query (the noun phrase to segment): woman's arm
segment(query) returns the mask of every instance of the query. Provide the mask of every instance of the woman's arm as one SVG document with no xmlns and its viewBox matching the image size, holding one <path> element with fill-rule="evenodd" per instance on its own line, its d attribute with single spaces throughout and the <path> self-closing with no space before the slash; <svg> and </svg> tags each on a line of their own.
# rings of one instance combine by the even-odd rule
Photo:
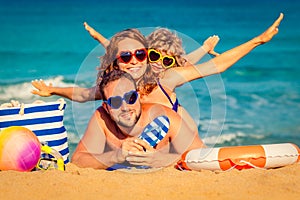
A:
<svg viewBox="0 0 300 200">
<path fill-rule="evenodd" d="M 91 88 L 70 87 L 63 88 L 61 87 L 53 87 L 51 83 L 47 86 L 43 80 L 34 80 L 36 81 L 32 81 L 32 85 L 37 89 L 31 91 L 33 94 L 45 97 L 56 95 L 64 97 L 77 102 L 83 102 L 97 100 L 101 100 L 102 98 L 99 89 L 95 86 Z"/>
<path fill-rule="evenodd" d="M 194 66 L 189 63 L 187 67 L 182 67 L 172 68 L 166 71 L 164 76 L 161 82 L 167 87 L 173 91 L 176 87 L 181 85 L 187 82 L 200 78 L 214 74 L 220 73 L 226 70 L 234 64 L 239 60 L 250 52 L 256 47 L 270 41 L 278 32 L 278 27 L 283 18 L 282 12 L 275 22 L 264 32 L 258 36 L 243 44 L 225 52 L 205 63 Z"/>
<path fill-rule="evenodd" d="M 202 46 L 190 53 L 185 56 L 185 57 L 190 63 L 195 64 L 206 54 L 208 53 L 215 56 L 216 56 L 220 55 L 214 51 L 215 46 L 216 46 L 219 41 L 219 37 L 215 35 L 213 36 L 211 36 L 205 40 Z"/>
<path fill-rule="evenodd" d="M 107 39 L 102 35 L 94 29 L 91 27 L 85 22 L 84 21 L 84 26 L 85 28 L 94 39 L 96 40 L 105 48 L 107 47 L 110 41 Z"/>
</svg>

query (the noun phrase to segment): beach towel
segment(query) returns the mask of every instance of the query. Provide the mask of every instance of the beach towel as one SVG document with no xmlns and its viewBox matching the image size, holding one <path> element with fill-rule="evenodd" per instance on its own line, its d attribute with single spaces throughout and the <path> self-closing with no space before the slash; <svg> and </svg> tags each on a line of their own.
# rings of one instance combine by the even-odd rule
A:
<svg viewBox="0 0 300 200">
<path fill-rule="evenodd" d="M 69 162 L 69 151 L 67 133 L 63 123 L 64 111 L 66 107 L 66 103 L 62 98 L 57 101 L 51 102 L 44 102 L 38 101 L 34 103 L 30 104 L 20 104 L 14 105 L 9 103 L 3 104 L 0 108 L 0 131 L 5 128 L 12 126 L 22 126 L 27 128 L 34 132 L 38 138 L 41 143 L 47 145 L 52 148 L 59 152 L 62 156 L 65 164 Z"/>
</svg>

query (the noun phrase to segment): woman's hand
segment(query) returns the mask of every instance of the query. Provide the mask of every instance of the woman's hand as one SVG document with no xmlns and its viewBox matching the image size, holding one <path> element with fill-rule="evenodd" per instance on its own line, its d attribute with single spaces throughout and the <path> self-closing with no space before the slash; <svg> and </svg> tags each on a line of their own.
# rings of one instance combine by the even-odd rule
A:
<svg viewBox="0 0 300 200">
<path fill-rule="evenodd" d="M 38 90 L 32 90 L 31 93 L 37 95 L 44 97 L 48 97 L 52 95 L 52 83 L 51 83 L 48 85 L 46 85 L 44 81 L 40 79 L 41 80 L 36 80 L 32 81 L 32 85 Z"/>
</svg>

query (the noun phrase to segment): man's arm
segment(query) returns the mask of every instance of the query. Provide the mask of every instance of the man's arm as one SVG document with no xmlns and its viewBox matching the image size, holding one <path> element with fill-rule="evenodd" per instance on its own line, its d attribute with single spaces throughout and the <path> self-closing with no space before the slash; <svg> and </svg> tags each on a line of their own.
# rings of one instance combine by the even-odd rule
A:
<svg viewBox="0 0 300 200">
<path fill-rule="evenodd" d="M 106 137 L 104 132 L 103 125 L 99 119 L 99 111 L 97 110 L 93 115 L 90 120 L 86 130 L 83 137 L 79 143 L 72 157 L 72 162 L 80 167 L 88 167 L 98 169 L 105 169 L 110 166 L 114 165 L 116 163 L 121 162 L 120 150 L 112 151 L 106 153 L 104 152 L 106 143 Z"/>
<path fill-rule="evenodd" d="M 93 115 L 90 120 L 84 135 L 77 147 L 74 153 L 72 158 L 72 162 L 80 167 L 86 167 L 98 169 L 105 169 L 118 163 L 123 163 L 127 155 L 128 157 L 129 152 L 134 152 L 144 150 L 141 146 L 136 145 L 133 141 L 136 138 L 127 138 L 122 142 L 121 146 L 117 146 L 117 145 L 106 152 L 105 151 L 108 140 L 104 132 L 104 126 L 115 126 L 115 123 L 110 124 L 106 124 L 100 116 L 101 114 L 105 117 L 106 113 L 99 113 L 104 111 L 103 109 L 99 108 Z M 114 145 L 112 140 L 110 143 Z M 114 129 L 113 127 L 110 128 Z"/>
<path fill-rule="evenodd" d="M 111 151 L 104 154 L 104 153 L 91 152 L 90 150 L 87 150 L 86 146 L 88 146 L 85 142 L 81 141 L 80 141 L 72 157 L 72 158 L 71 162 L 78 166 L 78 167 L 85 168 L 103 169 L 107 169 L 108 167 L 113 165 L 118 162 L 117 160 L 113 160 L 113 158 L 116 158 L 118 153 L 117 151 Z"/>
<path fill-rule="evenodd" d="M 180 155 L 187 151 L 192 149 L 206 147 L 198 134 L 198 131 L 193 130 L 189 129 L 188 125 L 185 122 L 177 113 L 168 111 L 169 112 L 169 116 L 172 116 L 172 122 L 170 119 L 170 129 L 171 143 L 174 147 L 174 148 Z"/>
</svg>

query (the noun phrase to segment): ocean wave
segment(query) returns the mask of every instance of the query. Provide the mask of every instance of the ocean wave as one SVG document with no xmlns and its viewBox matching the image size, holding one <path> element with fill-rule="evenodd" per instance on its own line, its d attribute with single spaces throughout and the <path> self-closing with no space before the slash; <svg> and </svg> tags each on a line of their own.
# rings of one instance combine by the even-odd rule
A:
<svg viewBox="0 0 300 200">
<path fill-rule="evenodd" d="M 20 100 L 24 103 L 24 100 L 32 100 L 38 98 L 39 96 L 34 95 L 30 92 L 35 88 L 31 85 L 31 82 L 22 82 L 20 83 L 16 83 L 6 84 L 0 85 L 0 99 L 1 103 L 3 103 L 12 100 Z M 75 84 L 66 82 L 63 76 L 57 76 L 52 78 L 46 79 L 43 81 L 47 84 L 52 83 L 54 87 L 55 86 L 62 87 L 69 87 L 76 86 Z"/>
<path fill-rule="evenodd" d="M 71 128 L 67 126 L 66 127 L 68 135 L 68 143 L 70 154 L 70 159 L 77 146 L 80 140 L 79 136 L 74 132 L 73 132 L 72 128 Z"/>
<path fill-rule="evenodd" d="M 80 138 L 77 133 L 70 131 L 69 131 L 68 127 L 66 127 L 68 132 L 68 142 L 69 144 L 73 144 L 77 145 L 79 143 L 80 139 Z"/>
<path fill-rule="evenodd" d="M 247 143 L 251 143 L 256 144 L 260 143 L 257 141 L 260 141 L 266 137 L 265 135 L 249 134 L 247 134 L 242 132 L 238 132 L 236 133 L 226 134 L 222 134 L 215 136 L 210 136 L 203 138 L 204 143 L 208 146 L 212 146 L 217 145 L 215 146 L 226 145 L 243 145 Z"/>
</svg>

